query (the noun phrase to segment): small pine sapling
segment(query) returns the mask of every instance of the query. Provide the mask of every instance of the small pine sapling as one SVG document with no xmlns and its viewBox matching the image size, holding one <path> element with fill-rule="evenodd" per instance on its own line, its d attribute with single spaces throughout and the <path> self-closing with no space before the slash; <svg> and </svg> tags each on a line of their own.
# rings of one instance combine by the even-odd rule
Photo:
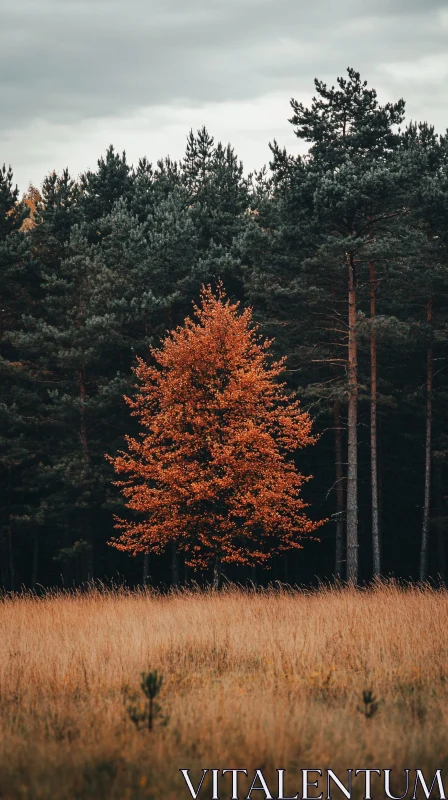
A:
<svg viewBox="0 0 448 800">
<path fill-rule="evenodd" d="M 380 701 L 377 701 L 372 689 L 368 690 L 363 690 L 362 697 L 363 695 L 363 707 L 357 706 L 357 710 L 364 715 L 366 719 L 371 719 L 377 712 L 379 707 Z"/>
<path fill-rule="evenodd" d="M 163 682 L 163 676 L 159 674 L 157 670 L 147 672 L 141 672 L 141 679 L 140 688 L 146 700 L 143 700 L 139 692 L 132 690 L 127 686 L 124 687 L 124 694 L 127 701 L 126 710 L 131 720 L 138 730 L 146 728 L 151 732 L 153 729 L 156 718 L 165 726 L 168 722 L 169 718 L 161 714 L 161 707 L 155 700 L 161 689 Z"/>
</svg>

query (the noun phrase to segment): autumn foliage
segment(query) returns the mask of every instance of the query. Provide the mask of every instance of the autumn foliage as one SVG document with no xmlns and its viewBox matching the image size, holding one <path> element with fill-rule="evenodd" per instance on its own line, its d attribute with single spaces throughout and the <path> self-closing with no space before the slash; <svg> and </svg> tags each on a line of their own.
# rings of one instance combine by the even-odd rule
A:
<svg viewBox="0 0 448 800">
<path fill-rule="evenodd" d="M 215 295 L 210 287 L 202 289 L 200 306 L 194 306 L 194 316 L 166 336 L 160 349 L 151 349 L 151 364 L 139 359 L 135 372 L 140 386 L 135 398 L 126 400 L 143 429 L 138 439 L 127 437 L 127 451 L 112 459 L 127 506 L 143 519 L 117 520 L 121 535 L 112 542 L 117 548 L 134 553 L 149 551 L 161 552 L 173 539 L 186 556 L 186 563 L 201 569 L 217 561 L 250 565 L 267 561 L 274 552 L 299 547 L 301 538 L 312 534 L 318 525 L 306 516 L 300 490 L 306 478 L 295 469 L 294 456 L 297 449 L 314 442 L 309 414 L 301 410 L 297 398 L 287 394 L 285 385 L 278 380 L 286 360 L 273 361 L 270 351 L 271 342 L 260 337 L 249 309 L 242 311 L 227 299 L 220 285 Z"/>
</svg>

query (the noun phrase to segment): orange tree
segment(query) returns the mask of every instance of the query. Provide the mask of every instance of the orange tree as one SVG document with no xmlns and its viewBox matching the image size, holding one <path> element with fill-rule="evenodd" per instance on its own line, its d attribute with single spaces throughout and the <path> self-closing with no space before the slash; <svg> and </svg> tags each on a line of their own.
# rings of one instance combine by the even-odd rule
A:
<svg viewBox="0 0 448 800">
<path fill-rule="evenodd" d="M 306 516 L 300 490 L 306 478 L 295 469 L 294 456 L 296 450 L 315 441 L 311 433 L 311 419 L 279 380 L 286 359 L 274 361 L 269 352 L 271 342 L 260 337 L 249 308 L 242 312 L 227 299 L 221 284 L 215 295 L 210 287 L 202 289 L 200 306 L 194 306 L 194 317 L 167 335 L 159 349 L 151 349 L 151 364 L 139 359 L 135 371 L 139 384 L 136 397 L 125 399 L 143 428 L 138 438 L 126 437 L 128 450 L 111 459 L 118 474 L 125 477 L 115 483 L 122 489 L 128 508 L 144 516 L 141 520 L 116 520 L 116 526 L 122 533 L 111 542 L 116 548 L 131 552 L 161 552 L 172 540 L 185 554 L 187 564 L 196 568 L 215 567 L 221 562 L 251 565 L 266 562 L 274 552 L 299 547 L 302 536 L 311 535 L 318 525 Z"/>
</svg>

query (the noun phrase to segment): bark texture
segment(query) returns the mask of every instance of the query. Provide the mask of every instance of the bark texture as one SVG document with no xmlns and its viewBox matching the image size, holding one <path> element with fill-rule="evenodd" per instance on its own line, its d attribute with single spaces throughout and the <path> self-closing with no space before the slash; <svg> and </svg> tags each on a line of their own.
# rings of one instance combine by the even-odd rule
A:
<svg viewBox="0 0 448 800">
<path fill-rule="evenodd" d="M 344 488 L 343 483 L 344 479 L 342 455 L 342 431 L 340 401 L 336 399 L 334 402 L 334 421 L 335 443 L 335 460 L 336 482 L 336 502 L 337 506 L 336 525 L 335 562 L 335 578 L 342 581 L 344 577 Z"/>
<path fill-rule="evenodd" d="M 421 581 L 425 581 L 428 574 L 429 527 L 430 509 L 431 475 L 432 445 L 432 406 L 433 384 L 433 357 L 432 338 L 430 334 L 430 339 L 427 351 L 427 375 L 426 398 L 426 419 L 425 452 L 424 493 L 424 499 L 421 542 L 420 563 L 420 571 L 419 576 Z M 432 299 L 427 303 L 427 322 L 430 327 L 432 323 Z"/>
<path fill-rule="evenodd" d="M 348 357 L 347 361 L 348 377 L 348 451 L 347 484 L 347 581 L 356 584 L 358 580 L 358 445 L 357 438 L 358 394 L 357 324 L 357 311 L 356 278 L 353 256 L 350 252 L 347 256 L 348 276 Z"/>
<path fill-rule="evenodd" d="M 379 531 L 378 473 L 377 444 L 377 348 L 375 324 L 376 310 L 376 289 L 375 266 L 373 260 L 369 265 L 370 299 L 370 316 L 371 320 L 370 339 L 371 373 L 370 422 L 370 444 L 371 466 L 371 492 L 372 514 L 372 539 L 373 561 L 373 575 L 378 578 L 381 573 L 380 538 Z"/>
</svg>

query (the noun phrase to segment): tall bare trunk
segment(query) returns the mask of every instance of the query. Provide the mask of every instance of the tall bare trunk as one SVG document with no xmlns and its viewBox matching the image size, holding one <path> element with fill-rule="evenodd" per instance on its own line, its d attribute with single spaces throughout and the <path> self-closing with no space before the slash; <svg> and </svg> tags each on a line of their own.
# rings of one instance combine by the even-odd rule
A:
<svg viewBox="0 0 448 800">
<path fill-rule="evenodd" d="M 357 478 L 358 470 L 357 435 L 358 381 L 357 376 L 357 312 L 356 279 L 353 255 L 350 252 L 347 256 L 348 276 L 348 411 L 348 458 L 347 481 L 347 580 L 351 583 L 356 584 L 358 580 L 358 495 Z"/>
<path fill-rule="evenodd" d="M 338 399 L 334 399 L 334 406 L 335 456 L 336 482 L 336 501 L 337 505 L 336 524 L 335 568 L 335 578 L 339 580 L 343 579 L 344 549 L 344 491 L 343 480 L 344 482 L 342 455 L 342 432 L 340 402 Z"/>
<path fill-rule="evenodd" d="M 87 465 L 90 460 L 87 432 L 86 411 L 85 407 L 86 395 L 86 383 L 85 372 L 82 367 L 79 372 L 80 406 L 80 436 L 84 461 Z M 85 538 L 88 544 L 85 555 L 86 559 L 86 575 L 88 581 L 93 580 L 94 575 L 93 558 L 93 544 L 91 534 L 91 512 L 88 508 L 85 529 Z"/>
<path fill-rule="evenodd" d="M 34 590 L 36 587 L 37 581 L 38 565 L 39 543 L 39 532 L 37 526 L 34 530 L 33 539 L 33 552 L 32 565 L 31 584 L 31 588 Z"/>
<path fill-rule="evenodd" d="M 69 587 L 72 576 L 72 568 L 70 563 L 68 559 L 64 558 L 62 562 L 62 571 L 61 575 L 63 587 L 66 589 Z M 64 549 L 67 550 L 70 546 L 70 533 L 69 520 L 66 512 L 64 516 L 63 541 Z"/>
<path fill-rule="evenodd" d="M 173 540 L 171 548 L 171 560 L 172 582 L 172 586 L 176 588 L 179 584 L 179 566 L 177 546 Z"/>
<path fill-rule="evenodd" d="M 145 551 L 143 559 L 143 586 L 148 586 L 149 580 L 149 553 Z"/>
<path fill-rule="evenodd" d="M 9 577 L 9 587 L 11 591 L 15 591 L 15 572 L 14 555 L 13 548 L 11 527 L 9 525 L 8 530 L 8 555 Z"/>
<path fill-rule="evenodd" d="M 436 516 L 437 536 L 438 572 L 440 579 L 444 582 L 446 571 L 446 557 L 444 533 L 443 504 L 442 479 L 442 466 L 439 460 L 434 470 L 435 474 L 435 497 L 437 518 Z"/>
<path fill-rule="evenodd" d="M 420 561 L 420 572 L 419 576 L 421 581 L 426 580 L 428 572 L 429 519 L 430 511 L 431 471 L 432 445 L 431 446 L 432 423 L 432 403 L 433 381 L 433 357 L 432 338 L 430 333 L 430 340 L 427 351 L 427 380 L 426 403 L 426 425 L 425 448 L 425 468 L 424 491 L 424 499 Z M 427 306 L 427 322 L 429 326 L 432 324 L 432 300 L 429 300 Z"/>
<path fill-rule="evenodd" d="M 383 561 L 382 556 L 382 520 L 384 488 L 383 481 L 383 444 L 381 419 L 378 423 L 378 440 L 377 445 L 378 449 L 377 456 L 378 493 L 378 528 L 379 544 L 381 563 Z M 381 564 L 382 568 L 384 569 L 382 563 Z"/>
<path fill-rule="evenodd" d="M 9 582 L 7 565 L 6 554 L 6 545 L 7 547 L 6 539 L 2 536 L 0 536 L 0 564 L 2 584 L 2 589 L 7 590 L 9 586 Z"/>
<path fill-rule="evenodd" d="M 218 589 L 219 587 L 219 574 L 220 562 L 218 558 L 216 557 L 213 567 L 213 589 Z"/>
<path fill-rule="evenodd" d="M 370 316 L 371 320 L 370 337 L 371 372 L 370 424 L 371 483 L 372 521 L 373 574 L 375 577 L 379 577 L 381 572 L 380 553 L 379 522 L 377 445 L 377 348 L 375 324 L 376 310 L 376 289 L 375 266 L 372 260 L 369 265 L 370 299 Z"/>
<path fill-rule="evenodd" d="M 93 549 L 91 539 L 90 527 L 88 523 L 84 527 L 85 541 L 85 546 L 82 551 L 80 565 L 80 573 L 82 581 L 92 581 L 94 577 L 93 554 Z"/>
<path fill-rule="evenodd" d="M 86 415 L 85 406 L 86 396 L 85 373 L 83 369 L 79 369 L 80 409 L 80 435 L 83 454 L 85 461 L 89 462 L 89 455 L 87 434 Z"/>
</svg>

